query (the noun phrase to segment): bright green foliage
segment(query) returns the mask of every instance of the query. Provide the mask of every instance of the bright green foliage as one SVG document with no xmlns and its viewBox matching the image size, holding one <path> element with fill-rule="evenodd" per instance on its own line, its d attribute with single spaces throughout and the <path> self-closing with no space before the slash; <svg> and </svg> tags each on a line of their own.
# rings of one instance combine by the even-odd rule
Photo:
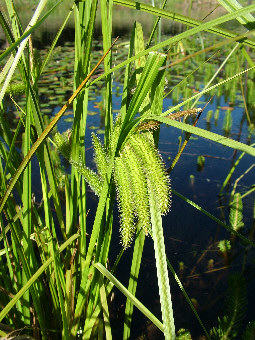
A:
<svg viewBox="0 0 255 340">
<path fill-rule="evenodd" d="M 224 253 L 229 252 L 227 251 L 231 250 L 231 245 L 229 240 L 222 240 L 218 242 L 218 247 L 221 252 Z"/>
<path fill-rule="evenodd" d="M 230 224 L 235 231 L 237 231 L 244 226 L 243 219 L 243 212 L 242 214 L 243 209 L 243 205 L 241 195 L 240 193 L 236 193 L 234 196 L 233 201 L 230 207 L 230 209 L 229 220 Z"/>
<path fill-rule="evenodd" d="M 130 245 L 137 226 L 142 229 L 145 234 L 151 234 L 151 224 L 149 207 L 148 184 L 147 185 L 148 178 L 153 178 L 153 183 L 155 192 L 158 198 L 161 215 L 166 214 L 169 210 L 171 201 L 170 198 L 170 181 L 168 176 L 165 171 L 163 160 L 154 145 L 153 136 L 149 131 L 142 133 L 135 133 L 129 138 L 119 156 L 115 158 L 114 167 L 114 176 L 121 219 L 121 236 L 123 247 L 126 248 Z M 84 178 L 96 195 L 100 196 L 104 178 L 107 170 L 109 157 L 104 147 L 96 135 L 92 133 L 92 137 L 94 148 L 94 160 L 97 167 L 98 173 L 96 173 L 81 163 L 70 159 L 71 143 L 70 133 L 66 132 L 62 134 L 57 133 L 55 136 L 55 142 L 59 150 L 70 162 Z M 115 144 L 117 140 L 117 135 L 120 131 L 119 126 L 120 119 L 117 118 L 111 138 L 111 145 Z"/>
<path fill-rule="evenodd" d="M 77 170 L 83 177 L 97 196 L 99 196 L 101 191 L 103 182 L 102 181 L 101 177 L 89 168 L 84 165 L 81 163 L 73 161 L 71 161 L 72 166 L 74 166 Z"/>
<path fill-rule="evenodd" d="M 162 160 L 155 147 L 153 141 L 152 133 L 146 132 L 147 133 L 135 134 L 130 137 L 119 157 L 116 158 L 115 163 L 114 176 L 117 190 L 119 206 L 121 217 L 121 231 L 122 243 L 125 248 L 129 246 L 135 229 L 135 224 L 142 228 L 145 234 L 151 233 L 151 225 L 149 208 L 148 183 L 148 178 L 153 178 L 153 183 L 156 194 L 159 201 L 161 215 L 167 213 L 170 206 L 170 197 L 169 192 L 170 184 L 169 179 L 165 172 Z"/>
<path fill-rule="evenodd" d="M 102 178 L 104 177 L 107 171 L 109 160 L 107 156 L 106 151 L 102 145 L 99 139 L 96 134 L 92 133 L 92 140 L 94 148 L 94 153 L 95 151 L 94 158 L 95 162 L 97 166 L 99 176 Z"/>
</svg>

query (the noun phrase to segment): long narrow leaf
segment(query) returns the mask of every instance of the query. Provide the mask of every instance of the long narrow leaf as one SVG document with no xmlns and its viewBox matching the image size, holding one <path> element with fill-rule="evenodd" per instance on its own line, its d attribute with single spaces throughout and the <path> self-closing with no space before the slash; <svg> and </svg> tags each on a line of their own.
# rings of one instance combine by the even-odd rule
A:
<svg viewBox="0 0 255 340">
<path fill-rule="evenodd" d="M 147 318 L 153 322 L 155 326 L 157 326 L 163 333 L 164 329 L 163 325 L 138 299 L 134 296 L 116 279 L 103 265 L 99 263 L 95 263 L 94 266 L 95 267 L 105 276 L 133 303 Z"/>
</svg>

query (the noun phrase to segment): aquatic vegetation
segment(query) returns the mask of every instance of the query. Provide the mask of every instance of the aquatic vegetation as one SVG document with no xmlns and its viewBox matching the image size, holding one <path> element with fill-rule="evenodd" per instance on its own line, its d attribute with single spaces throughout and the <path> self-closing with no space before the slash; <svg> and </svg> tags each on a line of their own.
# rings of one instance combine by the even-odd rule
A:
<svg viewBox="0 0 255 340">
<path fill-rule="evenodd" d="M 204 324 L 199 315 L 200 296 L 189 297 L 185 289 L 194 277 L 199 277 L 204 287 L 203 275 L 219 271 L 224 274 L 234 258 L 235 245 L 238 241 L 245 245 L 243 267 L 247 264 L 246 253 L 255 246 L 253 239 L 245 234 L 246 209 L 244 198 L 255 191 L 251 186 L 241 195 L 237 183 L 252 170 L 252 166 L 243 172 L 235 182 L 227 207 L 230 211 L 225 219 L 224 204 L 220 205 L 222 216 L 218 218 L 198 204 L 196 188 L 200 176 L 187 178 L 194 195 L 194 202 L 171 188 L 168 172 L 173 172 L 172 186 L 176 177 L 175 171 L 192 134 L 208 140 L 221 148 L 243 152 L 234 163 L 220 190 L 221 200 L 229 197 L 227 188 L 245 154 L 255 157 L 254 145 L 241 139 L 232 139 L 196 126 L 205 107 L 222 86 L 226 91 L 226 112 L 222 130 L 231 137 L 233 107 L 237 101 L 236 92 L 243 75 L 251 74 L 251 82 L 254 76 L 254 65 L 244 46 L 255 47 L 253 35 L 248 32 L 240 36 L 237 32 L 223 30 L 220 25 L 236 19 L 248 29 L 254 21 L 251 13 L 255 10 L 255 4 L 243 7 L 234 1 L 219 1 L 229 12 L 203 22 L 154 6 L 129 0 L 75 1 L 66 11 L 64 20 L 46 55 L 34 50 L 31 35 L 61 4 L 44 0 L 40 1 L 27 28 L 24 32 L 13 1 L 5 0 L 6 13 L 0 12 L 0 23 L 10 46 L 0 55 L 0 61 L 4 63 L 0 78 L 0 142 L 1 214 L 0 301 L 3 308 L 0 314 L 1 324 L 10 327 L 11 334 L 22 330 L 36 338 L 48 339 L 56 337 L 67 339 L 113 338 L 111 304 L 115 303 L 113 296 L 114 284 L 126 298 L 125 314 L 121 320 L 123 339 L 132 338 L 133 306 L 137 307 L 164 335 L 165 339 L 191 338 L 192 330 L 176 329 L 175 318 L 177 308 L 172 303 L 168 270 L 169 268 L 192 312 L 201 327 L 200 333 L 208 337 L 238 337 L 244 317 L 244 308 L 246 304 L 246 276 L 236 276 L 230 283 L 226 310 L 216 326 Z M 168 248 L 170 238 L 165 236 L 166 228 L 179 228 L 177 215 L 173 226 L 165 226 L 165 215 L 169 212 L 172 193 L 185 202 L 181 212 L 188 220 L 190 236 L 198 221 L 199 233 L 203 236 L 200 223 L 201 215 L 230 232 L 223 243 L 212 241 L 201 253 L 194 266 L 190 269 L 191 260 L 199 253 L 197 249 L 185 259 L 178 258 L 182 284 L 167 256 L 172 260 L 173 249 Z M 140 11 L 156 19 L 148 43 L 144 36 L 142 25 L 136 21 L 122 50 L 113 39 L 113 5 Z M 92 132 L 95 171 L 88 163 L 87 126 L 91 99 L 97 98 L 97 91 L 101 91 L 104 133 L 102 140 Z M 142 277 L 157 300 L 158 310 L 151 312 L 137 297 L 138 280 L 145 268 L 143 256 L 146 241 L 153 245 L 150 255 L 157 273 L 147 273 Z M 162 125 L 169 126 L 168 132 L 178 128 L 180 144 L 170 168 L 166 170 L 159 148 Z M 159 33 L 155 39 L 159 17 L 179 22 L 192 28 L 165 38 Z M 75 29 L 74 51 L 56 45 L 73 12 Z M 18 90 L 23 92 L 18 101 L 20 116 L 13 131 L 7 118 L 9 91 L 16 95 Z M 240 85 L 242 99 L 246 109 L 240 122 L 240 135 L 244 118 L 252 133 L 252 124 L 245 92 L 252 103 L 252 92 Z M 52 151 L 50 143 L 71 163 L 70 174 L 59 175 L 60 161 Z M 115 88 L 121 97 L 119 113 L 114 120 L 113 97 L 113 83 L 116 74 L 123 90 Z M 115 263 L 112 255 L 116 241 L 115 235 L 118 225 L 114 211 L 116 198 L 119 210 L 120 243 Z M 73 128 L 62 133 L 57 132 L 56 125 L 67 111 Z M 101 11 L 102 46 L 98 46 L 93 34 Z M 54 118 L 45 115 L 47 107 L 43 105 L 49 99 L 54 107 L 61 104 Z M 93 203 L 93 212 L 89 212 L 87 182 L 97 196 Z M 40 204 L 36 201 L 32 186 L 35 175 L 39 177 Z M 117 279 L 119 267 L 129 276 L 128 289 Z M 157 283 L 156 295 L 151 287 L 147 274 L 154 275 Z M 222 269 L 215 260 L 220 250 L 226 260 Z M 224 108 L 216 100 L 215 124 Z M 205 30 L 207 34 L 220 36 L 221 41 L 205 39 L 202 34 Z M 128 252 L 132 257 L 131 268 L 121 262 Z M 189 205 L 199 211 L 194 222 L 189 215 Z M 21 149 L 23 154 L 15 147 L 21 130 L 23 134 Z M 244 334 L 248 337 L 254 330 L 254 323 L 250 322 Z M 0 327 L 0 337 L 9 337 L 9 329 Z M 198 156 L 198 166 L 206 168 L 204 156 Z M 163 100 L 167 92 L 172 100 L 165 108 Z M 161 309 L 162 323 L 155 315 Z M 100 125 L 94 122 L 90 127 L 96 130 Z M 211 120 L 213 112 L 208 112 L 207 120 Z M 238 58 L 238 69 L 232 62 Z M 33 156 L 36 161 L 36 169 L 32 165 Z M 43 11 L 48 2 L 49 11 Z M 70 63 L 67 68 L 61 61 Z"/>
</svg>

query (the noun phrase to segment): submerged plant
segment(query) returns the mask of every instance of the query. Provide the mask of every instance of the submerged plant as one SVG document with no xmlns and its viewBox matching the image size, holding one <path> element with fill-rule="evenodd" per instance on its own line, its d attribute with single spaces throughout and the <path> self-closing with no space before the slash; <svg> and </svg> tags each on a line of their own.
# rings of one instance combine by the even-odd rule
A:
<svg viewBox="0 0 255 340">
<path fill-rule="evenodd" d="M 247 302 L 246 282 L 242 274 L 236 273 L 231 276 L 229 280 L 229 284 L 226 295 L 224 316 L 222 318 L 218 318 L 218 326 L 213 328 L 210 333 L 212 339 L 232 339 L 236 338 L 240 335 L 240 331 L 245 314 Z"/>
<path fill-rule="evenodd" d="M 230 224 L 233 229 L 233 230 L 237 231 L 243 227 L 244 227 L 243 216 L 243 205 L 241 195 L 240 193 L 236 193 L 233 198 L 233 200 L 230 206 L 230 210 L 229 219 Z"/>
</svg>

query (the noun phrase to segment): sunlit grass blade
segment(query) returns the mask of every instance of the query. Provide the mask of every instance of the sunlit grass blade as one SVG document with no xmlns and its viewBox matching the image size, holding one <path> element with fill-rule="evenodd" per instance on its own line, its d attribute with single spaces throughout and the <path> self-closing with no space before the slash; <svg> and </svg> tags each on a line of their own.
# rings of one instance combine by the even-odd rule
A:
<svg viewBox="0 0 255 340">
<path fill-rule="evenodd" d="M 229 147 L 238 150 L 243 151 L 250 155 L 255 156 L 255 149 L 252 147 L 240 142 L 234 140 L 206 130 L 196 127 L 190 125 L 185 123 L 179 122 L 163 117 L 162 118 L 157 116 L 149 116 L 148 119 L 150 119 L 158 121 L 174 127 L 183 130 L 201 137 L 207 139 L 211 140 L 218 143 Z"/>
<path fill-rule="evenodd" d="M 23 35 L 21 37 L 11 44 L 11 46 L 6 49 L 0 56 L 0 61 L 4 59 L 7 56 L 25 39 L 34 31 L 35 31 L 38 26 L 41 25 L 52 12 L 63 0 L 60 0 L 39 20 L 35 23 L 30 26 L 27 26 L 32 28 L 27 29 Z M 41 1 L 43 7 L 47 2 L 47 0 L 42 1 L 44 2 Z M 0 19 L 1 21 L 1 16 L 0 15 Z M 0 21 L 0 23 L 1 25 L 2 23 Z"/>
<path fill-rule="evenodd" d="M 133 252 L 133 255 L 129 281 L 128 290 L 135 297 L 137 285 L 140 268 L 142 257 L 145 238 L 145 234 L 140 229 L 137 233 Z M 131 338 L 130 337 L 131 325 L 133 310 L 133 305 L 131 300 L 129 299 L 128 298 L 126 302 L 125 313 L 124 327 L 123 334 L 123 340 Z"/>
<path fill-rule="evenodd" d="M 113 126 L 112 107 L 112 76 L 110 73 L 105 79 L 105 84 L 106 88 L 104 94 L 105 110 L 104 115 L 105 115 L 104 119 L 105 123 L 105 134 L 104 138 L 105 142 L 105 145 L 108 145 Z M 106 51 L 111 41 L 112 37 L 112 18 L 113 0 L 108 1 L 104 0 L 101 3 L 101 15 L 102 23 L 103 45 L 104 51 Z M 112 53 L 109 53 L 107 57 L 105 58 L 104 63 L 104 69 L 106 73 L 111 69 L 112 65 Z"/>
<path fill-rule="evenodd" d="M 99 263 L 95 263 L 94 266 L 95 267 L 105 276 L 132 302 L 147 318 L 153 322 L 155 326 L 156 326 L 163 332 L 164 330 L 163 325 L 146 307 L 134 296 L 110 273 L 103 265 Z"/>
<path fill-rule="evenodd" d="M 241 8 L 243 7 L 235 0 L 218 0 L 219 3 L 226 9 L 230 12 L 232 12 Z M 255 20 L 254 16 L 249 13 L 246 14 L 240 17 L 237 17 L 237 20 L 248 29 L 252 29 L 254 28 L 254 24 L 252 24 Z"/>
<path fill-rule="evenodd" d="M 43 62 L 37 77 L 38 78 L 34 80 L 36 84 L 40 76 L 43 72 L 45 68 L 48 63 L 54 49 L 56 45 L 61 34 L 66 26 L 67 23 L 72 13 L 73 13 L 74 5 L 70 8 L 70 9 L 63 23 L 59 29 L 57 34 L 54 39 L 51 45 Z M 47 17 L 55 8 L 55 7 L 59 5 L 63 0 L 61 0 L 47 13 Z M 46 19 L 46 15 L 44 18 Z"/>
<path fill-rule="evenodd" d="M 139 7 L 137 7 L 137 2 L 132 0 L 114 0 L 115 4 L 128 7 L 134 9 L 147 12 L 147 13 L 167 19 L 174 20 L 180 22 L 185 25 L 193 27 L 203 26 L 202 30 L 203 30 L 225 37 L 234 37 L 236 34 L 218 27 L 214 27 L 212 28 L 208 22 L 205 24 L 201 21 L 196 20 L 192 18 L 178 14 L 179 13 L 167 11 L 144 3 L 139 3 Z M 249 5 L 249 9 L 247 6 L 242 12 L 240 9 L 235 11 L 235 19 L 239 16 L 245 15 L 250 12 L 254 11 L 254 7 Z M 215 25 L 220 25 L 222 16 L 216 19 Z M 245 44 L 249 44 L 254 47 L 255 42 L 251 40 L 245 42 Z M 239 15 L 237 15 L 238 13 L 239 11 Z"/>
<path fill-rule="evenodd" d="M 100 275 L 100 300 L 102 307 L 104 320 L 105 330 L 106 340 L 111 340 L 112 338 L 110 323 L 110 315 L 108 307 L 107 298 L 106 292 L 104 284 L 103 275 Z"/>
</svg>

